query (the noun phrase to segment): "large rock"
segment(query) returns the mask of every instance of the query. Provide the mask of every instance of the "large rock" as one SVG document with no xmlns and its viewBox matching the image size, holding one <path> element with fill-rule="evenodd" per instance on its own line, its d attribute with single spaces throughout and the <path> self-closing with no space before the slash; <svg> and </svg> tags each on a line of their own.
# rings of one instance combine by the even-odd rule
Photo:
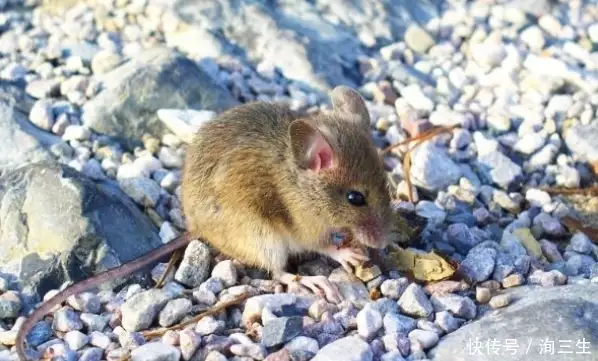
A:
<svg viewBox="0 0 598 361">
<path fill-rule="evenodd" d="M 115 183 L 108 181 L 95 183 L 70 167 L 54 163 L 39 163 L 25 166 L 7 173 L 0 178 L 0 270 L 24 281 L 24 293 L 35 296 L 35 292 L 44 293 L 68 280 L 77 281 L 138 257 L 162 244 L 156 228 L 138 208 L 129 197 L 122 192 Z M 125 280 L 116 280 L 104 286 L 113 287 L 120 284 Z"/>
<path fill-rule="evenodd" d="M 22 88 L 10 82 L 0 80 L 0 174 L 5 171 L 18 167 L 26 163 L 42 161 L 50 161 L 53 157 L 48 149 L 51 145 L 60 141 L 59 138 L 33 125 L 28 119 L 28 115 L 35 101 L 32 97 L 28 96 Z"/>
<path fill-rule="evenodd" d="M 437 14 L 436 0 L 405 1 L 399 2 L 392 0 L 365 0 L 357 1 L 335 0 L 305 0 L 278 2 L 264 1 L 201 0 L 178 0 L 172 7 L 183 24 L 176 32 L 166 34 L 167 41 L 184 51 L 192 53 L 206 49 L 204 56 L 213 57 L 230 48 L 240 47 L 244 55 L 256 62 L 262 62 L 278 68 L 285 77 L 310 86 L 317 90 L 325 91 L 332 86 L 340 84 L 355 86 L 359 76 L 355 64 L 364 44 L 369 47 L 384 45 L 401 39 L 408 24 L 414 22 L 425 23 Z"/>
<path fill-rule="evenodd" d="M 84 106 L 82 118 L 85 126 L 97 132 L 111 136 L 131 147 L 139 144 L 143 134 L 148 133 L 159 138 L 169 130 L 157 116 L 157 110 L 165 108 L 221 111 L 238 103 L 228 91 L 191 60 L 172 49 L 162 48 L 152 48 L 101 77 L 104 90 Z"/>
<path fill-rule="evenodd" d="M 598 298 L 598 284 L 589 285 L 571 285 L 545 288 L 538 286 L 527 286 L 510 289 L 514 302 L 507 307 L 494 311 L 442 338 L 437 346 L 429 352 L 428 357 L 435 361 L 447 360 L 456 361 L 542 361 L 553 358 L 565 361 L 580 361 L 593 360 L 598 351 Z M 543 341 L 547 348 L 540 352 Z M 549 353 L 552 344 L 554 353 Z M 490 340 L 490 349 L 486 348 Z"/>
</svg>

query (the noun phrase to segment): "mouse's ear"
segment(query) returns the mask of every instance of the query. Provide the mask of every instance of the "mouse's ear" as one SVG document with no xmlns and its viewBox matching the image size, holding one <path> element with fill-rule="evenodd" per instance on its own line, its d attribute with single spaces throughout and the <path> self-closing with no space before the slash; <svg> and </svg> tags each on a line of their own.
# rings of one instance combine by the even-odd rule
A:
<svg viewBox="0 0 598 361">
<path fill-rule="evenodd" d="M 289 134 L 293 156 L 299 167 L 317 172 L 321 170 L 333 168 L 335 163 L 335 154 L 330 144 L 319 130 L 315 127 L 303 120 L 294 120 L 289 127 Z"/>
<path fill-rule="evenodd" d="M 333 107 L 335 111 L 341 113 L 344 119 L 355 122 L 369 130 L 370 124 L 370 116 L 364 100 L 360 94 L 355 90 L 346 86 L 337 86 L 332 91 L 330 96 Z"/>
</svg>

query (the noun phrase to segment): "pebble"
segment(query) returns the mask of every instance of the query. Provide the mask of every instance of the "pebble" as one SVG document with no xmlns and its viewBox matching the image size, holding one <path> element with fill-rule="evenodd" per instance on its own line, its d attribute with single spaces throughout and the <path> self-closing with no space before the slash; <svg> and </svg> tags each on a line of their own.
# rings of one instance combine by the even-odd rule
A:
<svg viewBox="0 0 598 361">
<path fill-rule="evenodd" d="M 107 349 L 110 345 L 111 341 L 110 337 L 98 331 L 92 331 L 89 337 L 89 343 L 94 346 L 99 347 L 103 349 Z"/>
<path fill-rule="evenodd" d="M 321 349 L 311 361 L 334 361 L 338 360 L 349 361 L 373 361 L 373 353 L 369 345 L 364 341 L 354 336 L 348 336 L 334 341 L 328 344 Z"/>
<path fill-rule="evenodd" d="M 426 53 L 430 47 L 432 47 L 435 43 L 434 39 L 423 29 L 419 26 L 415 24 L 410 24 L 407 28 L 404 35 L 405 42 L 409 48 L 418 53 Z"/>
<path fill-rule="evenodd" d="M 489 278 L 495 268 L 496 250 L 489 248 L 476 247 L 469 252 L 467 256 L 462 262 L 459 267 L 462 273 L 475 282 L 482 282 Z"/>
<path fill-rule="evenodd" d="M 488 302 L 490 300 L 491 296 L 491 290 L 487 288 L 483 287 L 476 287 L 476 299 L 480 304 L 484 304 Z"/>
<path fill-rule="evenodd" d="M 398 302 L 402 312 L 408 315 L 425 318 L 429 316 L 434 310 L 429 300 L 422 287 L 414 283 L 412 283 L 405 289 Z"/>
<path fill-rule="evenodd" d="M 596 247 L 593 243 L 588 236 L 580 232 L 576 232 L 573 236 L 570 241 L 570 246 L 573 251 L 577 252 L 582 254 L 591 255 Z"/>
<path fill-rule="evenodd" d="M 303 321 L 302 317 L 295 316 L 291 317 L 283 317 L 277 318 L 265 324 L 262 333 L 262 344 L 267 347 L 272 347 L 280 345 L 289 341 L 301 333 L 303 325 Z"/>
<path fill-rule="evenodd" d="M 299 352 L 307 352 L 313 355 L 317 354 L 319 350 L 319 346 L 317 340 L 308 337 L 302 336 L 297 336 L 285 345 L 284 348 L 288 350 L 291 355 L 295 354 Z"/>
<path fill-rule="evenodd" d="M 255 360 L 264 360 L 267 354 L 267 351 L 263 345 L 255 344 L 235 344 L 230 347 L 230 352 L 235 355 L 240 356 L 245 356 Z"/>
<path fill-rule="evenodd" d="M 434 346 L 438 343 L 439 339 L 439 335 L 435 332 L 431 331 L 417 329 L 409 332 L 409 338 L 417 342 L 421 345 L 423 349 L 428 349 Z"/>
<path fill-rule="evenodd" d="M 89 138 L 91 134 L 89 130 L 80 125 L 71 125 L 67 126 L 62 137 L 64 141 L 69 141 L 76 140 L 81 141 L 89 139 Z"/>
<path fill-rule="evenodd" d="M 383 281 L 380 286 L 380 290 L 383 296 L 394 300 L 398 300 L 402 295 L 408 286 L 409 282 L 405 277 L 400 279 L 390 279 Z"/>
<path fill-rule="evenodd" d="M 80 319 L 80 318 L 76 312 L 69 308 L 64 307 L 54 313 L 54 318 L 52 324 L 52 329 L 62 332 L 67 332 L 71 331 L 80 330 L 83 328 L 83 324 Z"/>
<path fill-rule="evenodd" d="M 202 336 L 206 336 L 212 334 L 217 334 L 225 329 L 226 325 L 224 321 L 217 320 L 211 316 L 206 316 L 199 321 L 196 325 L 195 330 L 196 333 Z"/>
<path fill-rule="evenodd" d="M 211 273 L 211 277 L 216 278 L 221 280 L 225 287 L 230 287 L 234 286 L 237 282 L 238 277 L 237 270 L 232 260 L 226 260 L 218 263 L 213 268 Z"/>
<path fill-rule="evenodd" d="M 190 360 L 196 352 L 201 345 L 202 341 L 201 336 L 196 333 L 192 330 L 188 329 L 183 329 L 179 334 L 179 340 L 181 353 L 183 360 Z"/>
<path fill-rule="evenodd" d="M 490 307 L 494 309 L 505 307 L 509 305 L 512 299 L 509 294 L 505 294 L 501 295 L 497 295 L 491 298 L 489 302 Z"/>
<path fill-rule="evenodd" d="M 181 354 L 178 348 L 174 347 L 175 346 L 165 344 L 161 342 L 151 342 L 140 346 L 132 350 L 130 357 L 131 357 L 131 361 L 179 361 Z"/>
<path fill-rule="evenodd" d="M 155 207 L 157 204 L 160 197 L 161 189 L 159 185 L 152 179 L 141 177 L 135 178 L 127 178 L 119 180 L 119 184 L 122 190 L 141 206 L 150 207 Z"/>
<path fill-rule="evenodd" d="M 358 334 L 362 337 L 367 340 L 373 338 L 378 331 L 383 325 L 382 320 L 382 316 L 380 312 L 369 307 L 364 307 L 357 315 L 356 321 L 357 323 Z"/>
<path fill-rule="evenodd" d="M 434 108 L 434 102 L 428 97 L 424 94 L 421 88 L 418 84 L 411 84 L 401 89 L 401 95 L 409 105 L 415 109 L 423 111 L 431 112 Z"/>
<path fill-rule="evenodd" d="M 431 296 L 430 300 L 436 312 L 446 311 L 450 311 L 455 315 L 469 320 L 474 318 L 477 313 L 476 305 L 472 300 L 466 297 L 461 296 L 452 294 L 436 294 Z"/>
<path fill-rule="evenodd" d="M 76 351 L 82 348 L 89 343 L 90 339 L 88 336 L 79 331 L 75 330 L 66 333 L 64 337 L 65 342 L 67 343 L 70 349 Z"/>
<path fill-rule="evenodd" d="M 211 263 L 209 249 L 205 244 L 197 240 L 193 240 L 186 248 L 183 259 L 175 274 L 175 281 L 192 288 L 197 287 L 208 278 Z"/>
<path fill-rule="evenodd" d="M 163 290 L 157 289 L 151 289 L 149 290 L 140 292 L 129 298 L 121 307 L 122 319 L 122 325 L 125 330 L 130 331 L 139 331 L 148 328 L 162 309 L 169 301 L 168 295 Z"/>
<path fill-rule="evenodd" d="M 454 317 L 452 313 L 448 311 L 442 311 L 436 313 L 435 318 L 436 323 L 441 329 L 447 333 L 450 333 L 460 328 L 465 321 L 464 319 Z"/>
<path fill-rule="evenodd" d="M 382 355 L 380 358 L 381 361 L 405 361 L 405 360 L 399 351 L 391 351 Z"/>
<path fill-rule="evenodd" d="M 394 313 L 387 313 L 383 319 L 383 326 L 386 334 L 392 334 L 397 333 L 408 334 L 409 332 L 417 327 L 417 323 L 414 319 L 401 315 Z"/>
<path fill-rule="evenodd" d="M 173 325 L 181 320 L 185 316 L 191 312 L 192 305 L 191 301 L 185 298 L 180 298 L 169 301 L 161 311 L 159 315 L 159 324 L 163 327 L 168 327 Z"/>
</svg>

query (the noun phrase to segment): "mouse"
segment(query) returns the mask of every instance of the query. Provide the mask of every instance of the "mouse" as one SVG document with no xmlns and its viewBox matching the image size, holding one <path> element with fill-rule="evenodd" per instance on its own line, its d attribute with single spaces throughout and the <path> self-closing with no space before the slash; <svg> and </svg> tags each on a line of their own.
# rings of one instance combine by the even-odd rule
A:
<svg viewBox="0 0 598 361">
<path fill-rule="evenodd" d="M 182 181 L 181 201 L 187 220 L 187 230 L 193 235 L 206 240 L 222 253 L 247 265 L 261 268 L 270 272 L 273 278 L 286 285 L 296 282 L 311 291 L 324 296 L 331 302 L 340 302 L 338 290 L 323 275 L 298 277 L 284 270 L 291 255 L 313 252 L 330 257 L 348 270 L 368 260 L 367 253 L 359 246 L 339 247 L 328 237 L 335 233 L 350 234 L 356 244 L 376 249 L 385 248 L 391 220 L 390 193 L 383 161 L 371 137 L 369 113 L 363 98 L 356 90 L 346 86 L 337 86 L 330 92 L 331 108 L 309 113 L 293 111 L 284 103 L 255 102 L 234 108 L 202 126 L 187 149 Z"/>
<path fill-rule="evenodd" d="M 25 361 L 24 340 L 35 324 L 53 309 L 73 295 L 86 291 L 112 279 L 122 278 L 139 270 L 184 247 L 193 239 L 201 239 L 221 253 L 247 266 L 260 268 L 270 273 L 274 279 L 285 285 L 295 284 L 334 303 L 342 302 L 340 292 L 324 275 L 298 276 L 285 271 L 289 257 L 309 252 L 324 255 L 334 260 L 349 272 L 355 267 L 369 260 L 366 248 L 381 249 L 387 247 L 392 215 L 390 193 L 383 162 L 370 135 L 370 116 L 364 100 L 356 90 L 346 86 L 337 86 L 330 92 L 331 108 L 310 112 L 294 111 L 285 103 L 251 102 L 231 107 L 200 127 L 188 145 L 182 171 L 181 201 L 186 227 L 184 234 L 139 258 L 71 285 L 44 302 L 30 314 L 20 328 L 15 344 L 21 361 Z M 340 245 L 339 240 L 351 238 L 351 243 Z"/>
</svg>

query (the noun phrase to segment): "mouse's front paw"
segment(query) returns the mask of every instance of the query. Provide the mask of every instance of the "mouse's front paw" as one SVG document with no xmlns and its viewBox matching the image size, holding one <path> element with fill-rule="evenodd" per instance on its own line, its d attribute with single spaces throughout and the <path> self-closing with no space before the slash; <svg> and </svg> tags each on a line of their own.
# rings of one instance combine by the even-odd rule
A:
<svg viewBox="0 0 598 361">
<path fill-rule="evenodd" d="M 331 258 L 340 264 L 348 273 L 353 273 L 353 269 L 364 262 L 368 261 L 369 257 L 365 253 L 363 250 L 356 248 L 342 248 L 338 249 L 334 246 L 326 248 L 323 253 Z"/>
</svg>

